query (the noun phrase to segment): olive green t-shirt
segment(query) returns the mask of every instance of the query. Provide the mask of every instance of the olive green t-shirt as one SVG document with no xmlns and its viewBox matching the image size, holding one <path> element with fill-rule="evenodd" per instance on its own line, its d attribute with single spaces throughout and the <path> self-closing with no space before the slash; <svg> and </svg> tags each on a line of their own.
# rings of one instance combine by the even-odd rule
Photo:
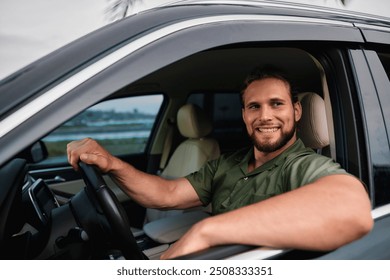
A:
<svg viewBox="0 0 390 280">
<path fill-rule="evenodd" d="M 311 149 L 305 147 L 302 141 L 299 138 L 294 144 L 278 156 L 250 172 L 248 172 L 248 164 L 253 157 L 254 153 L 253 148 L 241 150 L 236 152 L 224 155 L 217 159 L 209 162 L 202 167 L 199 171 L 191 174 L 186 177 L 194 188 L 203 204 L 207 205 L 211 202 L 214 215 L 242 207 L 289 191 L 312 182 L 321 177 L 333 174 L 346 174 L 346 171 L 331 159 L 316 153 Z"/>
</svg>

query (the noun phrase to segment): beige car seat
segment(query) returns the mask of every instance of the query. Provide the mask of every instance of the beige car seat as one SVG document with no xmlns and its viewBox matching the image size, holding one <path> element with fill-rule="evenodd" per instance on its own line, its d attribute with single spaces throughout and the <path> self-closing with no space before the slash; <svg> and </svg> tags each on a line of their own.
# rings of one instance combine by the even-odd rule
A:
<svg viewBox="0 0 390 280">
<path fill-rule="evenodd" d="M 173 179 L 183 177 L 200 169 L 207 161 L 215 159 L 220 156 L 220 150 L 218 142 L 212 138 L 205 137 L 210 134 L 213 128 L 212 122 L 203 110 L 199 106 L 192 104 L 186 104 L 179 109 L 177 115 L 177 124 L 180 134 L 187 139 L 180 144 L 173 153 L 168 162 L 165 168 L 159 176 L 169 179 Z M 146 221 L 148 222 L 152 221 L 183 212 L 183 210 L 176 210 L 164 211 L 153 209 L 147 209 L 146 216 Z"/>
<path fill-rule="evenodd" d="M 324 149 L 328 147 L 330 142 L 329 137 L 326 114 L 325 105 L 323 98 L 316 93 L 311 92 L 298 93 L 298 99 L 301 103 L 302 107 L 302 116 L 298 126 L 298 130 L 297 132 L 298 136 L 304 143 L 306 147 L 309 147 L 320 152 Z"/>
</svg>

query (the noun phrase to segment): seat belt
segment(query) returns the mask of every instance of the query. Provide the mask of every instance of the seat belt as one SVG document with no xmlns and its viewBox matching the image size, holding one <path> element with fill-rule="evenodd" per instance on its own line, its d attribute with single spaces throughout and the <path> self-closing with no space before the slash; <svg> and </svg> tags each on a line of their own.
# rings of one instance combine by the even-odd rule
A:
<svg viewBox="0 0 390 280">
<path fill-rule="evenodd" d="M 173 139 L 174 126 L 175 122 L 174 118 L 169 118 L 167 121 L 168 126 L 167 127 L 167 134 L 165 140 L 161 158 L 160 163 L 159 169 L 157 173 L 160 175 L 166 166 L 170 153 L 172 145 Z"/>
</svg>

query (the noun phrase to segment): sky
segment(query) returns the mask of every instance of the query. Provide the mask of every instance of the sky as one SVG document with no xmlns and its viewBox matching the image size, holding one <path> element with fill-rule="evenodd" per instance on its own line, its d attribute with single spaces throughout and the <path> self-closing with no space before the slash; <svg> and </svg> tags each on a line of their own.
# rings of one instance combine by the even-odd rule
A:
<svg viewBox="0 0 390 280">
<path fill-rule="evenodd" d="M 0 80 L 39 58 L 72 41 L 90 32 L 110 23 L 106 11 L 109 6 L 109 0 L 0 0 Z M 171 0 L 142 0 L 129 12 L 134 13 L 142 10 Z"/>
<path fill-rule="evenodd" d="M 135 97 L 130 97 L 129 99 L 123 98 L 111 100 L 98 104 L 94 106 L 94 110 L 99 110 L 108 111 L 112 110 L 118 112 L 131 112 L 136 108 L 139 112 L 146 113 L 156 115 L 161 107 L 163 100 L 163 94 L 157 94 L 155 95 L 151 95 Z"/>
<path fill-rule="evenodd" d="M 109 23 L 110 22 L 105 12 L 109 5 L 108 0 L 0 0 L 0 80 L 17 70 L 43 56 L 68 43 L 84 35 Z M 390 17 L 390 0 L 347 0 L 347 9 L 364 11 L 370 13 L 377 13 L 381 15 Z M 152 7 L 173 0 L 141 0 L 130 12 L 135 13 L 143 9 Z M 342 7 L 337 0 L 289 0 L 292 2 L 308 3 L 332 6 L 335 7 Z"/>
<path fill-rule="evenodd" d="M 108 23 L 104 16 L 104 11 L 107 5 L 106 0 L 17 0 L 0 0 L 0 79 L 11 73 L 71 41 L 83 35 Z"/>
</svg>

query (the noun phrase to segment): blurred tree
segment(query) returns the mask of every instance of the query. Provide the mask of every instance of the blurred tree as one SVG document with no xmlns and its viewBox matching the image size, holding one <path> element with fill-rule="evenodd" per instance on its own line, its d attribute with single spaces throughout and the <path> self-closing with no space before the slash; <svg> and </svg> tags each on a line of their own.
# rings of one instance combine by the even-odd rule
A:
<svg viewBox="0 0 390 280">
<path fill-rule="evenodd" d="M 131 9 L 137 4 L 141 4 L 144 0 L 107 0 L 109 4 L 107 9 L 106 12 L 108 15 L 110 21 L 115 21 L 126 17 Z"/>
<path fill-rule="evenodd" d="M 335 2 L 339 2 L 344 6 L 346 6 L 347 2 L 351 1 L 349 0 L 334 0 Z M 327 2 L 327 0 L 324 1 Z"/>
</svg>

